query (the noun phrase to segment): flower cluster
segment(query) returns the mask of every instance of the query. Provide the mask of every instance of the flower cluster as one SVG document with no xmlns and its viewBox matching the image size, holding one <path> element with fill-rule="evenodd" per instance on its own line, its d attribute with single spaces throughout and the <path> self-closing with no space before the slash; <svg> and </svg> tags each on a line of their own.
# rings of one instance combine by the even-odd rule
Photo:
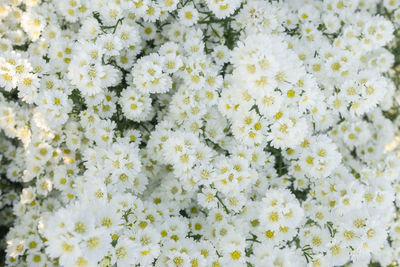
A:
<svg viewBox="0 0 400 267">
<path fill-rule="evenodd" d="M 246 0 L 3 0 L 0 5 L 0 227 L 9 231 L 2 239 L 6 266 L 132 266 L 185 267 L 342 266 L 367 266 L 372 262 L 387 266 L 400 259 L 400 158 L 388 145 L 398 135 L 400 98 L 395 90 L 400 83 L 400 36 L 400 0 L 288 0 L 284 1 Z"/>
</svg>

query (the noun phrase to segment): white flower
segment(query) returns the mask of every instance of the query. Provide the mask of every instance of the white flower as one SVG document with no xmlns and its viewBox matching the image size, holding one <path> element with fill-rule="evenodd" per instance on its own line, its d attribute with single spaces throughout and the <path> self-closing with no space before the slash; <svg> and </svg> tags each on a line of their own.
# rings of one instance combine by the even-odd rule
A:
<svg viewBox="0 0 400 267">
<path fill-rule="evenodd" d="M 240 0 L 229 1 L 223 0 L 225 1 L 211 0 L 206 0 L 207 5 L 210 10 L 214 13 L 216 17 L 221 18 L 222 18 L 226 17 L 230 15 L 240 6 L 241 2 Z"/>
<path fill-rule="evenodd" d="M 179 10 L 179 15 L 180 21 L 183 25 L 187 26 L 191 26 L 196 23 L 199 18 L 199 14 L 198 12 L 193 5 L 186 5 L 186 6 Z"/>
<path fill-rule="evenodd" d="M 113 257 L 114 256 L 119 267 L 120 266 L 130 266 L 132 262 L 136 262 L 138 260 L 139 254 L 138 248 L 139 248 L 138 244 L 137 244 L 133 241 L 127 238 L 121 238 L 120 240 L 119 238 L 117 245 L 115 246 L 114 253 Z"/>
<path fill-rule="evenodd" d="M 136 121 L 141 121 L 149 119 L 149 117 L 151 110 L 151 105 L 152 101 L 149 95 L 141 92 L 136 89 L 132 87 L 128 87 L 121 92 L 120 103 L 124 114 L 128 119 Z"/>
<path fill-rule="evenodd" d="M 138 90 L 144 93 L 162 93 L 166 92 L 170 89 L 172 85 L 172 81 L 170 77 L 163 72 L 164 58 L 154 53 L 142 58 L 137 62 L 132 71 L 132 75 L 133 83 Z"/>
</svg>

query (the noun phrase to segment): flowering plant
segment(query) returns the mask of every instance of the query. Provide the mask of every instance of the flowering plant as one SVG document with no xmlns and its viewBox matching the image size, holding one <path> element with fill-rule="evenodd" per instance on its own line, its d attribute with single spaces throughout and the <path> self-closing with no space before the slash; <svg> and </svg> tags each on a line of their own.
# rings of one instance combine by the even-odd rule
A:
<svg viewBox="0 0 400 267">
<path fill-rule="evenodd" d="M 399 122 L 400 46 L 400 0 L 285 0 L 2 0 L 0 4 L 0 211 L 4 264 L 8 266 L 188 266 L 232 267 L 249 266 L 367 266 L 373 262 L 386 267 L 400 259 L 400 161 L 392 141 L 397 139 Z"/>
</svg>

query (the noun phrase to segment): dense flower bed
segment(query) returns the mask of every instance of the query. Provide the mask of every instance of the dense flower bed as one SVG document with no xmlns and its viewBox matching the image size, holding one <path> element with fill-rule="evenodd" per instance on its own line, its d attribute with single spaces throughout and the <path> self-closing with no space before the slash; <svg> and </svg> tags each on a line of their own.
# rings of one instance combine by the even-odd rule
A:
<svg viewBox="0 0 400 267">
<path fill-rule="evenodd" d="M 292 0 L 288 1 L 232 0 L 1 0 L 0 5 L 0 179 L 2 244 L 6 266 L 186 266 L 234 267 L 247 266 L 367 266 L 372 263 L 388 266 L 400 258 L 400 222 L 397 217 L 400 200 L 400 158 L 386 146 L 396 137 L 400 125 L 398 116 L 400 47 L 397 32 L 400 22 L 400 0 Z"/>
</svg>

